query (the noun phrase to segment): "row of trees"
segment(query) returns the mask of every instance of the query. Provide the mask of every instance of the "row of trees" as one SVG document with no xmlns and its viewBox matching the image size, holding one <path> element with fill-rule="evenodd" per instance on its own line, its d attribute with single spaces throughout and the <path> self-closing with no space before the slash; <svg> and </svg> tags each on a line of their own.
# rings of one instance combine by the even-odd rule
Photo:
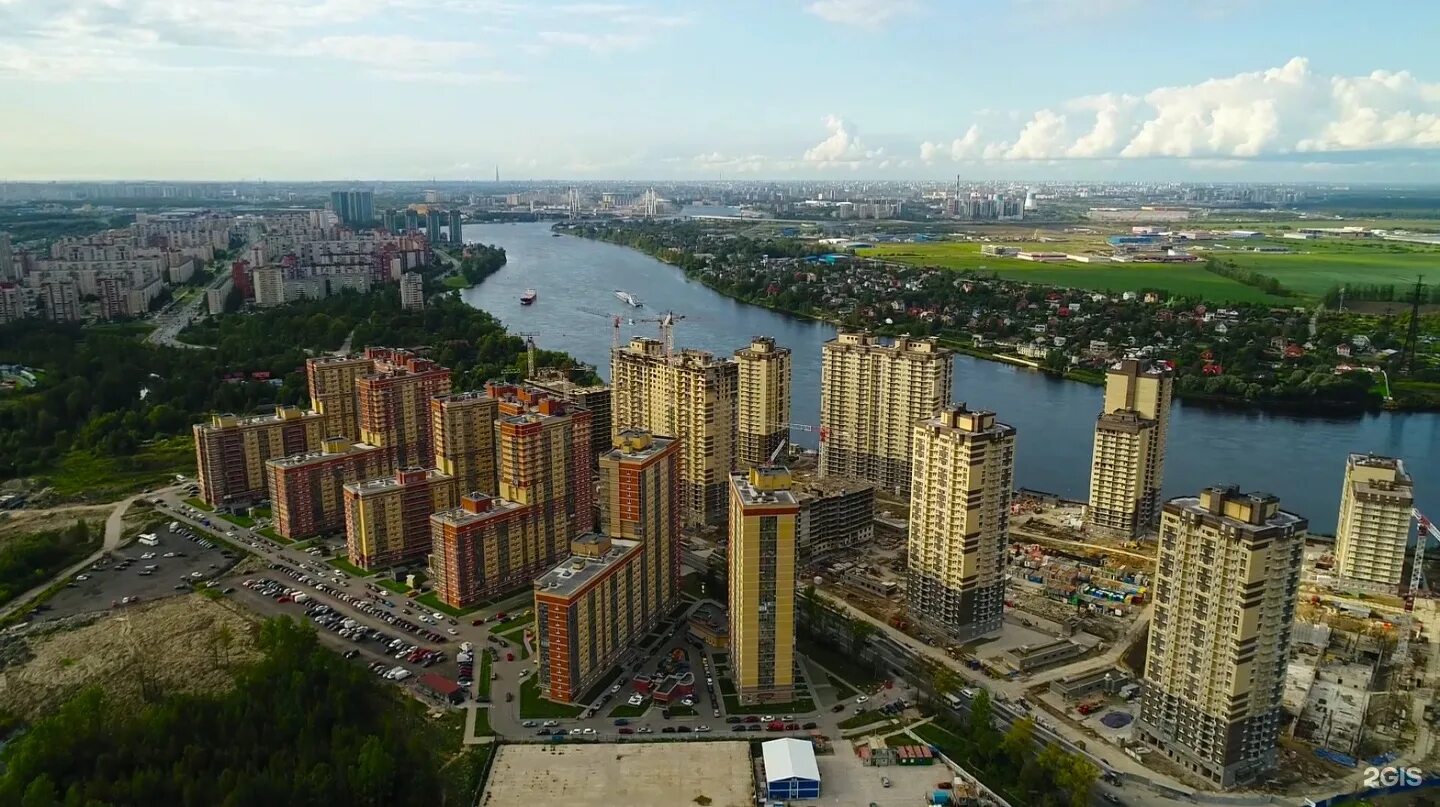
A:
<svg viewBox="0 0 1440 807">
<path fill-rule="evenodd" d="M 447 796 L 440 771 L 446 760 L 436 752 L 419 710 L 405 708 L 359 666 L 348 663 L 320 646 L 312 630 L 283 617 L 266 622 L 258 633 L 262 659 L 239 670 L 234 690 L 221 693 L 158 695 L 138 709 L 113 701 L 98 687 L 82 692 L 53 715 L 40 720 L 5 749 L 0 784 L 0 803 L 25 807 L 82 806 L 112 804 L 247 807 L 254 805 L 436 805 Z M 448 794 L 454 802 L 470 794 Z"/>
<path fill-rule="evenodd" d="M 1292 296 L 1292 292 L 1282 286 L 1276 278 L 1257 271 L 1241 267 L 1231 262 L 1223 261 L 1208 257 L 1203 263 L 1203 267 L 1210 272 L 1236 281 L 1242 284 L 1259 289 L 1270 295 L 1282 297 Z"/>
<path fill-rule="evenodd" d="M 0 407 L 0 479 L 35 473 L 48 467 L 70 450 L 84 450 L 117 457 L 131 453 L 149 439 L 185 433 L 191 425 L 213 412 L 251 413 L 278 404 L 302 404 L 308 399 L 303 365 L 306 357 L 336 350 L 350 334 L 356 350 L 370 344 L 418 348 L 455 371 L 457 389 L 475 388 L 489 379 L 520 374 L 526 349 L 522 339 L 508 335 L 497 319 L 451 296 L 437 297 L 422 311 L 403 311 L 394 286 L 365 294 L 349 292 L 318 300 L 305 300 L 248 314 L 224 314 L 183 332 L 182 339 L 211 349 L 182 349 L 145 343 L 142 332 L 84 328 L 77 324 L 28 321 L 0 327 L 0 362 L 26 365 L 41 371 L 37 386 L 10 394 Z M 540 351 L 541 366 L 574 366 L 573 360 L 563 353 Z"/>
<path fill-rule="evenodd" d="M 1414 301 L 1416 293 L 1415 286 L 1411 284 L 1398 286 L 1394 284 L 1347 284 L 1331 286 L 1326 292 L 1323 299 L 1327 308 L 1338 308 L 1342 301 L 1347 302 L 1373 301 L 1409 304 Z M 1440 284 L 1433 284 L 1420 290 L 1421 304 L 1440 304 Z"/>
<path fill-rule="evenodd" d="M 479 244 L 466 247 L 466 253 L 461 260 L 460 271 L 465 280 L 471 285 L 476 285 L 503 267 L 507 261 L 507 255 L 503 248 L 496 246 Z"/>
</svg>

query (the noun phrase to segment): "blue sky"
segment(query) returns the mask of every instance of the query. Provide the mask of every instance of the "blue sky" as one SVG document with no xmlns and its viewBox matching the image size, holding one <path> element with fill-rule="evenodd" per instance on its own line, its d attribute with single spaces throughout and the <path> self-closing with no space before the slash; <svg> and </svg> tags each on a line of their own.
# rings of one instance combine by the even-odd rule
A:
<svg viewBox="0 0 1440 807">
<path fill-rule="evenodd" d="M 1440 5 L 1420 2 L 1321 0 L 657 0 L 629 2 L 560 2 L 509 0 L 0 0 L 0 179 L 330 179 L 489 178 L 497 164 L 507 178 L 995 178 L 1357 181 L 1434 180 L 1440 146 Z"/>
</svg>

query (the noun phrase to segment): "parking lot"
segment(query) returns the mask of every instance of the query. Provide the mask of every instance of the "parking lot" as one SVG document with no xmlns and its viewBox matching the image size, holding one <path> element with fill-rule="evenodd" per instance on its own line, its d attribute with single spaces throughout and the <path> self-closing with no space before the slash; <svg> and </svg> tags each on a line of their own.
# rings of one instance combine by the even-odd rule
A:
<svg viewBox="0 0 1440 807">
<path fill-rule="evenodd" d="M 840 743 L 835 753 L 816 756 L 821 782 L 821 798 L 791 801 L 793 807 L 808 805 L 842 805 L 846 807 L 861 805 L 875 805 L 879 807 L 908 807 L 927 803 L 927 798 L 941 781 L 948 781 L 954 776 L 949 768 L 940 762 L 927 766 L 867 766 L 850 750 L 849 743 Z M 891 786 L 885 787 L 884 780 L 889 780 Z"/>
<path fill-rule="evenodd" d="M 156 543 L 152 546 L 137 542 L 111 553 L 77 576 L 44 606 L 37 620 L 51 620 L 86 612 L 122 606 L 137 601 L 147 601 L 189 591 L 197 584 L 202 584 L 225 573 L 238 560 L 221 546 L 213 543 L 205 536 L 182 527 L 173 532 L 166 526 L 153 532 Z"/>
</svg>

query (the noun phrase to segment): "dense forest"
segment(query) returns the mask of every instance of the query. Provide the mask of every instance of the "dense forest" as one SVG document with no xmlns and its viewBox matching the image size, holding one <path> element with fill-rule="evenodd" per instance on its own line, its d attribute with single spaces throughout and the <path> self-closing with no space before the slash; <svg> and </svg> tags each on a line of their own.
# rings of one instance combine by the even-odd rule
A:
<svg viewBox="0 0 1440 807">
<path fill-rule="evenodd" d="M 147 439 L 186 433 L 191 425 L 213 412 L 252 413 L 280 403 L 301 404 L 307 400 L 303 363 L 307 357 L 338 349 L 352 332 L 354 350 L 375 344 L 419 349 L 455 371 L 454 388 L 471 390 L 491 378 L 518 375 L 524 364 L 524 340 L 506 334 L 498 320 L 450 295 L 435 297 L 423 311 L 401 310 L 397 290 L 392 286 L 368 294 L 346 293 L 319 300 L 305 300 L 272 309 L 215 317 L 184 332 L 182 339 L 207 349 L 182 349 L 146 344 L 143 329 L 94 327 L 29 320 L 0 327 L 0 363 L 23 364 L 41 371 L 39 384 L 0 399 L 0 479 L 36 473 L 52 465 L 69 450 L 84 450 L 117 457 L 133 452 Z M 565 354 L 539 351 L 540 366 L 570 366 L 574 362 Z"/>
<path fill-rule="evenodd" d="M 501 247 L 478 244 L 466 246 L 466 254 L 461 260 L 461 274 L 470 285 L 476 285 L 506 265 L 507 257 L 505 250 Z"/>
<path fill-rule="evenodd" d="M 163 695 L 138 709 L 114 703 L 99 687 L 82 692 L 53 715 L 40 720 L 1 753 L 0 804 L 46 807 L 53 805 L 194 805 L 198 807 L 251 807 L 255 805 L 434 805 L 468 803 L 469 792 L 448 794 L 441 770 L 448 760 L 437 752 L 435 730 L 412 704 L 398 702 L 393 692 L 382 689 L 364 670 L 320 646 L 312 630 L 283 617 L 264 623 L 257 642 L 265 657 L 238 670 L 235 689 L 223 693 Z M 462 776 L 457 784 L 466 789 L 474 784 Z"/>
<path fill-rule="evenodd" d="M 0 604 L 6 603 L 33 587 L 49 581 L 53 575 L 100 547 L 101 529 L 77 520 L 72 526 L 59 530 L 27 534 L 8 538 L 0 543 Z"/>
</svg>

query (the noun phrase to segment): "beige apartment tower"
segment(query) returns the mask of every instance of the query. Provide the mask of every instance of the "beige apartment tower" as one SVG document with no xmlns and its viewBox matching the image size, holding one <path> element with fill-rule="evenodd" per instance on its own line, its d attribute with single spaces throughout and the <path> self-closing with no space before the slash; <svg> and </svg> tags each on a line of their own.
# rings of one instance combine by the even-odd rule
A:
<svg viewBox="0 0 1440 807">
<path fill-rule="evenodd" d="M 729 476 L 729 628 L 731 664 L 739 702 L 746 704 L 790 702 L 794 693 L 794 605 L 796 586 L 796 524 L 799 504 L 791 489 L 791 474 L 784 466 L 763 466 Z"/>
<path fill-rule="evenodd" d="M 1411 518 L 1414 501 L 1413 483 L 1401 460 L 1374 455 L 1349 454 L 1347 461 L 1336 531 L 1336 571 L 1342 580 L 1396 593 L 1401 588 L 1404 563 L 1411 532 Z"/>
<path fill-rule="evenodd" d="M 913 475 L 910 498 L 907 585 L 911 618 L 960 643 L 1001 628 L 1005 588 L 1004 566 L 1012 490 L 1016 429 L 997 421 L 994 412 L 968 410 L 962 402 L 913 427 Z"/>
<path fill-rule="evenodd" d="M 197 462 L 197 480 L 201 498 L 212 507 L 227 508 L 253 504 L 268 496 L 266 461 L 308 451 L 318 448 L 324 439 L 324 418 L 320 414 L 282 406 L 270 415 L 240 417 L 230 414 L 214 415 L 209 423 L 194 424 L 193 431 Z"/>
<path fill-rule="evenodd" d="M 841 332 L 823 345 L 821 370 L 820 473 L 825 476 L 834 475 L 865 479 L 885 490 L 908 494 L 911 482 L 910 451 L 913 425 L 935 416 L 950 403 L 953 374 L 953 352 L 940 346 L 935 338 L 915 339 L 904 335 L 889 345 L 867 333 Z"/>
<path fill-rule="evenodd" d="M 358 380 L 372 372 L 374 366 L 372 360 L 362 355 L 311 358 L 306 361 L 306 373 L 312 410 L 325 416 L 325 437 L 340 437 L 351 443 L 360 441 Z"/>
<path fill-rule="evenodd" d="M 1240 492 L 1236 486 L 1207 488 L 1197 497 L 1179 497 L 1164 504 L 1160 524 L 1158 566 L 1154 586 L 1154 604 L 1136 736 L 1196 774 L 1225 789 L 1254 780 L 1275 764 L 1290 643 L 1307 527 L 1306 519 L 1280 509 L 1278 498 L 1267 494 Z"/>
<path fill-rule="evenodd" d="M 676 438 L 681 442 L 681 499 L 684 524 L 697 526 L 717 523 L 725 517 L 728 476 L 735 464 L 738 364 L 702 351 L 686 350 L 669 357 L 659 341 L 636 337 L 626 346 L 612 350 L 612 381 L 613 427 L 616 433 L 633 429 Z"/>
<path fill-rule="evenodd" d="M 430 422 L 436 469 L 455 479 L 458 491 L 467 494 L 478 492 L 493 496 L 497 493 L 495 423 L 498 416 L 498 400 L 482 390 L 436 396 L 430 399 Z"/>
<path fill-rule="evenodd" d="M 737 468 L 742 470 L 772 462 L 771 456 L 787 440 L 791 411 L 791 352 L 789 348 L 777 347 L 773 337 L 752 338 L 751 345 L 734 353 L 738 369 L 737 443 Z"/>
<path fill-rule="evenodd" d="M 1107 370 L 1103 407 L 1096 426 L 1093 445 L 1089 503 L 1085 515 L 1086 526 L 1094 530 L 1116 536 L 1132 537 L 1153 530 L 1158 517 L 1174 372 L 1164 365 L 1125 359 Z"/>
</svg>

